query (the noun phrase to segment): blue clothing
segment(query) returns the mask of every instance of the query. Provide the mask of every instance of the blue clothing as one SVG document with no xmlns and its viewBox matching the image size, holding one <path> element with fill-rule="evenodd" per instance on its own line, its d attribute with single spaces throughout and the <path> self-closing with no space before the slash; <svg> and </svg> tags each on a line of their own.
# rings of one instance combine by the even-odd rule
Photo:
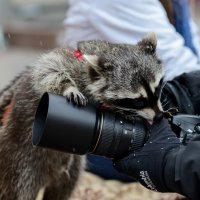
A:
<svg viewBox="0 0 200 200">
<path fill-rule="evenodd" d="M 125 182 L 133 182 L 134 180 L 134 179 L 128 176 L 121 174 L 114 169 L 112 163 L 111 159 L 110 159 L 103 157 L 95 155 L 90 154 L 88 155 L 87 156 L 87 166 L 86 170 L 91 172 L 95 174 L 100 176 L 105 179 L 112 179 L 119 180 Z"/>
<path fill-rule="evenodd" d="M 189 21 L 191 17 L 190 14 L 188 3 L 189 5 L 188 0 L 171 0 L 173 10 L 174 20 L 175 24 L 174 25 L 176 29 L 176 31 L 180 34 L 181 34 L 185 41 L 185 46 L 189 47 L 193 52 L 193 53 L 197 55 L 197 51 L 194 46 L 192 39 L 191 29 Z"/>
</svg>

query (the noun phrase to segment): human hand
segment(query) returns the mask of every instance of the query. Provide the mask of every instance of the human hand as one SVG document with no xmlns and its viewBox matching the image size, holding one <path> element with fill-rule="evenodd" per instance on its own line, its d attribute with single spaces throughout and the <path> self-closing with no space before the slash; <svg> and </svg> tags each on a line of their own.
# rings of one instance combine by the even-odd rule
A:
<svg viewBox="0 0 200 200">
<path fill-rule="evenodd" d="M 127 156 L 121 159 L 112 161 L 114 166 L 119 172 L 124 173 L 130 176 L 135 178 L 143 185 L 149 189 L 162 192 L 167 192 L 168 190 L 165 184 L 164 177 L 164 168 L 166 160 L 166 155 L 173 151 L 177 151 L 181 145 L 180 141 L 172 131 L 167 119 L 163 119 L 158 122 L 155 122 L 152 126 L 148 125 L 149 127 L 149 138 L 142 148 L 134 152 L 132 152 Z"/>
</svg>

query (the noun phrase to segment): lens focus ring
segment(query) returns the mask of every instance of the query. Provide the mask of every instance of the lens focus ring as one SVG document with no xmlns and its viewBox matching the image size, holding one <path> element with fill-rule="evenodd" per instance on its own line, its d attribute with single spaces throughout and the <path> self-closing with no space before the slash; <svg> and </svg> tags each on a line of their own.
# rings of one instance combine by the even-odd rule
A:
<svg viewBox="0 0 200 200">
<path fill-rule="evenodd" d="M 99 140 L 98 146 L 96 148 L 92 153 L 94 153 L 100 155 L 107 156 L 108 152 L 113 140 L 114 132 L 115 119 L 115 115 L 111 113 L 106 113 L 106 116 L 103 112 L 103 116 L 102 123 L 103 123 L 101 133 L 98 133 L 102 135 L 101 136 Z"/>
</svg>

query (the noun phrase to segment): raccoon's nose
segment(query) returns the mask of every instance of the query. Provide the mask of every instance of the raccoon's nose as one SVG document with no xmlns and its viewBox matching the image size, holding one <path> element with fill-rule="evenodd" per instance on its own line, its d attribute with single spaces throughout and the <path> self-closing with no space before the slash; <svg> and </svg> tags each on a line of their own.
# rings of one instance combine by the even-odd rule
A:
<svg viewBox="0 0 200 200">
<path fill-rule="evenodd" d="M 156 121 L 158 121 L 162 119 L 163 117 L 163 112 L 160 112 L 156 114 L 153 120 Z"/>
</svg>

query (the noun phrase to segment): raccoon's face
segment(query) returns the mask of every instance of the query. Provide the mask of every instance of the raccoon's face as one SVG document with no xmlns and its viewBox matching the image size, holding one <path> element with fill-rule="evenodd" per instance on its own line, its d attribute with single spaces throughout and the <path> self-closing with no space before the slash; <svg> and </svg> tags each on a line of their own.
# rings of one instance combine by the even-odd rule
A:
<svg viewBox="0 0 200 200">
<path fill-rule="evenodd" d="M 96 50 L 95 55 L 84 54 L 84 57 L 89 64 L 88 70 L 89 82 L 87 89 L 93 97 L 93 98 L 104 106 L 128 116 L 129 118 L 138 115 L 149 120 L 153 120 L 159 116 L 160 118 L 162 114 L 162 109 L 160 101 L 160 95 L 163 83 L 163 79 L 162 64 L 155 54 L 156 42 L 155 34 L 150 34 L 136 45 L 114 44 L 104 42 L 103 45 L 108 47 L 102 50 L 100 43 L 96 44 L 99 48 Z"/>
<path fill-rule="evenodd" d="M 123 98 L 115 99 L 117 100 L 112 101 L 112 106 L 116 107 L 117 108 L 124 114 L 129 116 L 130 117 L 135 116 L 137 115 L 149 120 L 156 120 L 162 117 L 163 115 L 163 111 L 160 100 L 160 96 L 163 85 L 163 78 L 162 78 L 158 76 L 156 81 L 150 82 L 150 83 L 145 80 L 143 80 L 143 85 L 139 86 L 138 90 L 136 90 L 132 96 L 127 95 L 127 97 Z"/>
</svg>

